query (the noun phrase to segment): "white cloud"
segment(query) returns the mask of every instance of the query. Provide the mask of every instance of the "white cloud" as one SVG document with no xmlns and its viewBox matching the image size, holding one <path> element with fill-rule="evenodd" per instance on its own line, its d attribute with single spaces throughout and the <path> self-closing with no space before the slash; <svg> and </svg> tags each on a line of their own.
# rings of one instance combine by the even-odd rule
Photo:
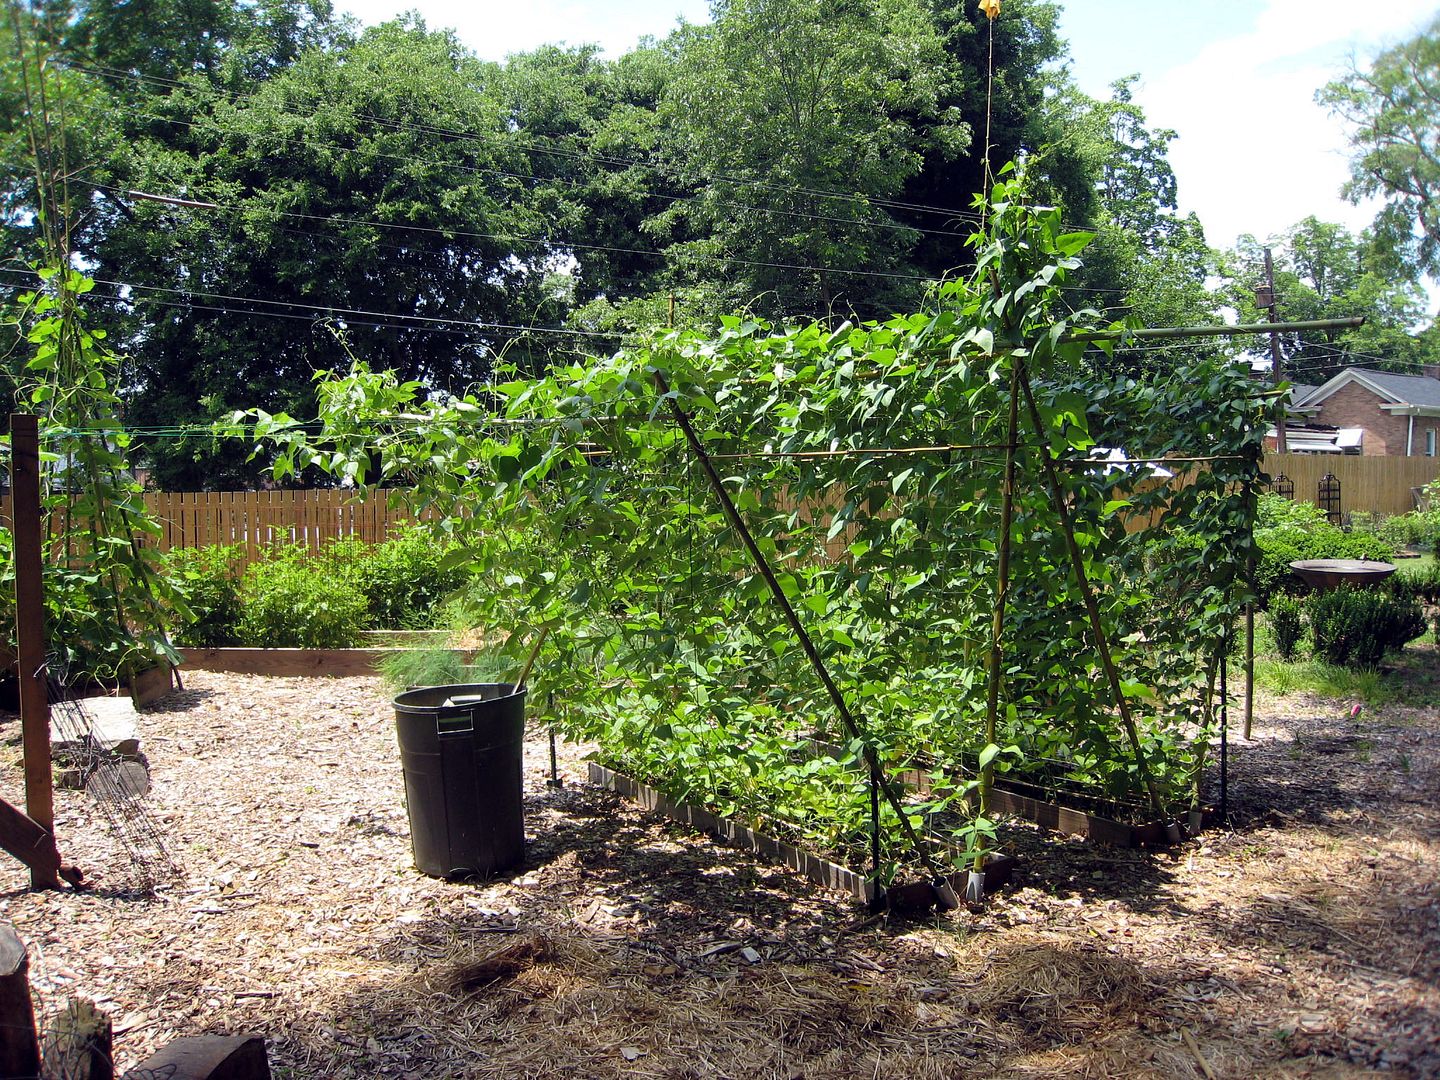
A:
<svg viewBox="0 0 1440 1080">
<path fill-rule="evenodd" d="M 1313 100 L 1316 90 L 1341 73 L 1352 54 L 1363 61 L 1385 45 L 1410 35 L 1435 11 L 1433 0 L 1396 0 L 1362 5 L 1346 0 L 1271 0 L 1248 33 L 1210 42 L 1194 59 L 1146 82 L 1136 95 L 1154 126 L 1174 128 L 1180 133 L 1170 152 L 1179 183 L 1182 207 L 1199 213 L 1211 243 L 1224 246 L 1246 231 L 1262 238 L 1281 231 L 1310 214 L 1358 228 L 1372 220 L 1375 206 L 1354 207 L 1340 199 L 1339 190 L 1348 176 L 1346 133 L 1342 125 Z"/>
</svg>

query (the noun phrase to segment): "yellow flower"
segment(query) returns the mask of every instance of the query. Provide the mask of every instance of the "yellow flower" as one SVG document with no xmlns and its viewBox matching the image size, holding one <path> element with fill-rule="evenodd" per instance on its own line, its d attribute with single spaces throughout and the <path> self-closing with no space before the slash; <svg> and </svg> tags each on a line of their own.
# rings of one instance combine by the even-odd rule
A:
<svg viewBox="0 0 1440 1080">
<path fill-rule="evenodd" d="M 1001 5 L 1000 0 L 980 0 L 979 5 L 980 10 L 991 20 L 995 19 L 999 14 Z"/>
</svg>

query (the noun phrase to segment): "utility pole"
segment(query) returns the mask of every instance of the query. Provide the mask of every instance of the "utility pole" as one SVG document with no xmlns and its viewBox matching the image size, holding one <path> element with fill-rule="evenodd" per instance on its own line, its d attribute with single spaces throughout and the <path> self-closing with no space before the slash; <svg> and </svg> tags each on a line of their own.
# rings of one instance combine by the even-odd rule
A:
<svg viewBox="0 0 1440 1080">
<path fill-rule="evenodd" d="M 1268 309 L 1268 321 L 1273 324 L 1278 322 L 1278 305 L 1275 293 L 1272 252 L 1268 247 L 1264 249 L 1265 283 L 1255 290 L 1257 307 Z M 1282 356 L 1278 333 L 1273 330 L 1269 333 L 1272 364 L 1272 386 L 1278 387 L 1282 380 Z M 1283 403 L 1277 402 L 1276 433 L 1276 452 L 1282 454 L 1287 453 L 1286 427 L 1287 409 Z"/>
</svg>

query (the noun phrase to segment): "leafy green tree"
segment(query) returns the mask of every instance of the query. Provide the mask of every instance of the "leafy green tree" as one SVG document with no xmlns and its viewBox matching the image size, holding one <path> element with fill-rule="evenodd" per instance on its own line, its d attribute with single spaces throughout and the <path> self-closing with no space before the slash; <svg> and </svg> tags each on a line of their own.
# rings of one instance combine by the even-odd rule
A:
<svg viewBox="0 0 1440 1080">
<path fill-rule="evenodd" d="M 132 100 L 152 95 L 155 83 L 198 75 L 234 91 L 242 90 L 294 62 L 305 49 L 326 44 L 333 33 L 331 0 L 81 0 L 65 43 L 68 56 L 93 64 L 124 97 Z"/>
<path fill-rule="evenodd" d="M 891 0 L 865 5 L 833 0 L 818 5 L 797 0 L 723 0 L 710 26 L 682 28 L 668 43 L 677 56 L 674 74 L 659 105 L 663 156 L 678 184 L 694 194 L 651 217 L 648 228 L 667 239 L 671 266 L 691 280 L 723 282 L 722 303 L 787 314 L 882 313 L 893 310 L 898 295 L 919 291 L 907 256 L 917 237 L 884 204 L 903 195 L 905 182 L 919 172 L 927 147 L 943 144 L 956 151 L 969 144 L 969 125 L 939 100 L 946 60 L 941 39 L 918 0 Z"/>
<path fill-rule="evenodd" d="M 507 326 L 554 323 L 563 298 L 552 280 L 564 250 L 547 239 L 554 224 L 577 212 L 550 184 L 533 184 L 536 155 L 516 128 L 500 65 L 480 62 L 450 35 L 414 21 L 385 24 L 333 49 L 312 49 L 247 95 L 233 96 L 195 78 L 157 104 L 154 114 L 166 137 L 136 140 L 129 155 L 112 166 L 107 214 L 97 231 L 91 257 L 132 288 L 133 420 L 150 425 L 211 418 L 244 403 L 309 412 L 313 373 L 338 366 L 344 356 L 334 330 L 352 347 L 438 392 L 461 390 L 488 377 L 499 354 L 522 361 L 555 346 L 549 339 L 518 338 Z M 162 484 L 191 486 L 236 483 L 246 476 L 215 465 L 212 448 L 165 442 L 154 447 Z M 179 206 L 133 198 L 129 190 L 190 196 L 205 207 Z M 168 129 L 178 123 L 186 145 L 178 147 Z"/>
<path fill-rule="evenodd" d="M 1356 329 L 1286 333 L 1281 340 L 1288 378 L 1305 383 L 1321 383 L 1347 366 L 1364 366 L 1416 374 L 1420 364 L 1437 360 L 1435 334 L 1416 331 L 1425 316 L 1424 293 L 1415 280 L 1395 276 L 1367 234 L 1355 235 L 1342 225 L 1320 221 L 1312 215 L 1264 244 L 1249 235 L 1242 236 L 1228 262 L 1232 281 L 1228 294 L 1242 321 L 1263 321 L 1267 313 L 1254 306 L 1254 286 L 1264 279 L 1263 248 L 1272 247 L 1280 314 L 1286 322 L 1364 316 L 1366 324 Z M 1263 346 L 1255 350 L 1268 356 Z"/>
<path fill-rule="evenodd" d="M 1217 323 L 1220 298 L 1205 287 L 1217 267 L 1217 258 L 1205 241 L 1203 228 L 1194 214 L 1180 215 L 1177 206 L 1178 185 L 1167 154 L 1176 131 L 1150 128 L 1132 92 L 1135 75 L 1116 81 L 1109 100 L 1095 100 L 1072 86 L 1062 87 L 1048 107 L 1064 121 L 1058 124 L 1060 152 L 1051 155 L 1076 161 L 1081 175 L 1091 178 L 1094 195 L 1087 226 L 1097 234 L 1075 286 L 1077 298 L 1145 327 Z M 1117 350 L 1104 363 L 1136 374 L 1171 369 L 1182 356 L 1196 351 L 1192 345 Z M 1201 353 L 1227 353 L 1229 347 L 1201 346 Z"/>
<path fill-rule="evenodd" d="M 950 215 L 898 207 L 897 219 L 932 231 L 918 237 L 913 258 L 926 274 L 936 275 L 972 264 L 974 255 L 967 243 L 976 221 L 969 216 L 971 196 L 986 189 L 985 138 L 988 113 L 991 166 L 1029 156 L 1028 183 L 1034 199 L 1061 207 L 1072 220 L 1089 222 L 1094 202 L 1094 177 L 1065 140 L 1067 115 L 1053 107 L 1057 94 L 1070 83 L 1062 65 L 1067 49 L 1058 32 L 1059 6 L 1049 0 L 1007 0 L 996 19 L 989 21 L 973 0 L 928 0 L 931 20 L 944 45 L 945 61 L 937 70 L 936 114 L 951 117 L 968 128 L 970 139 L 926 139 L 921 145 L 923 160 L 920 170 L 906 182 L 901 198 L 912 205 L 959 211 Z M 993 88 L 986 77 L 993 70 Z"/>
<path fill-rule="evenodd" d="M 1381 53 L 1366 71 L 1357 67 L 1319 91 L 1316 98 L 1351 125 L 1352 177 L 1343 190 L 1352 201 L 1380 195 L 1386 201 L 1376 220 L 1374 239 L 1382 248 L 1425 273 L 1440 275 L 1440 20 L 1439 16 L 1413 38 Z"/>
<path fill-rule="evenodd" d="M 667 274 L 667 262 L 643 223 L 694 193 L 692 188 L 680 188 L 653 160 L 662 133 L 657 107 L 673 74 L 674 54 L 659 46 L 643 45 L 612 62 L 601 60 L 596 47 L 564 48 L 549 46 L 508 58 L 501 81 L 514 131 L 530 147 L 529 164 L 539 185 L 532 196 L 544 200 L 544 212 L 566 265 L 560 279 L 570 305 L 593 308 L 575 324 L 587 328 L 622 326 L 608 314 L 635 298 L 655 295 L 678 284 Z"/>
</svg>

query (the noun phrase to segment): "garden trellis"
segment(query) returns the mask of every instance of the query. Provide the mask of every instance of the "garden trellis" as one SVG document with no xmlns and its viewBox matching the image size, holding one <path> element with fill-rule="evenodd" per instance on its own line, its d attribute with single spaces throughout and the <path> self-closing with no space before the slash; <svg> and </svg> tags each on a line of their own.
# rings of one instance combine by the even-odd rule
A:
<svg viewBox="0 0 1440 1080">
<path fill-rule="evenodd" d="M 1016 181 L 999 182 L 972 279 L 941 286 L 934 310 L 870 325 L 779 329 L 737 317 L 712 336 L 672 330 L 612 357 L 495 389 L 496 400 L 420 400 L 420 387 L 360 369 L 320 386 L 324 433 L 315 436 L 287 418 L 258 415 L 249 431 L 280 446 L 277 473 L 316 464 L 341 477 L 405 487 L 420 504 L 446 512 L 438 526 L 461 542 L 457 558 L 492 584 L 475 616 L 488 630 L 512 629 L 517 652 L 544 626 L 551 635 L 535 681 L 555 693 L 574 732 L 598 740 L 608 761 L 667 791 L 850 856 L 881 848 L 877 877 L 887 881 L 901 864 L 929 862 L 930 837 L 942 836 L 953 861 L 970 866 L 996 843 L 984 793 L 995 771 L 1029 772 L 1040 784 L 1082 782 L 1116 806 L 1141 802 L 1152 819 L 1194 804 L 1214 724 L 1221 643 L 1245 603 L 1251 486 L 1258 472 L 1261 400 L 1235 366 L 1203 360 L 1147 385 L 1097 373 L 1086 354 L 1125 331 L 1089 325 L 1093 313 L 1057 318 L 1059 290 L 1088 237 L 1061 231 L 1058 214 L 1024 205 Z M 928 775 L 925 792 L 877 804 L 867 783 L 918 766 Z M 1143 462 L 1169 460 L 1183 475 L 1159 484 Z M 712 461 L 725 501 L 707 496 L 701 461 Z M 1118 448 L 1121 463 L 1096 460 L 1098 448 Z"/>
</svg>

